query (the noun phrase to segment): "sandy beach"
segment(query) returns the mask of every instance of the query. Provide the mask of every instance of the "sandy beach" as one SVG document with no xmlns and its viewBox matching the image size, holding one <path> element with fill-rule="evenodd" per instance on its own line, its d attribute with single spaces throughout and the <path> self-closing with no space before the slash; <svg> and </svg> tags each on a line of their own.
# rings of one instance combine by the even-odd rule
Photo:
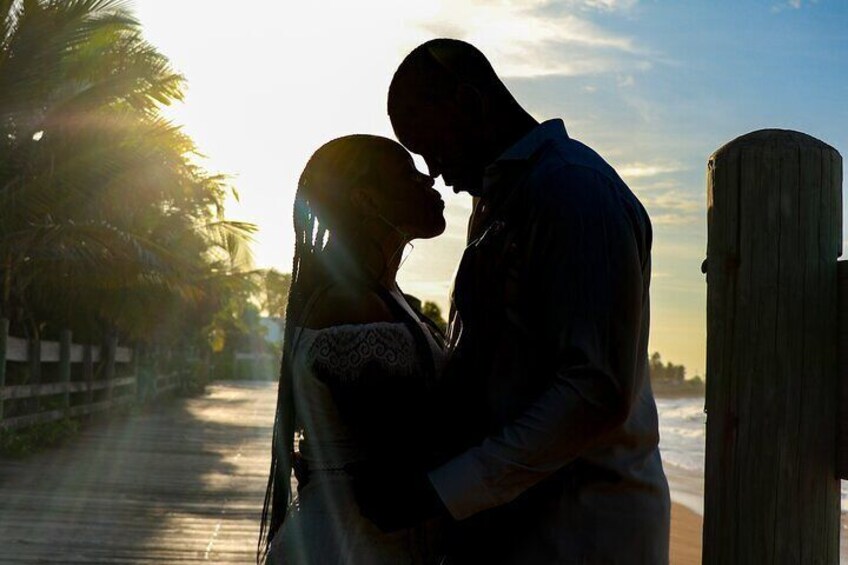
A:
<svg viewBox="0 0 848 565">
<path fill-rule="evenodd" d="M 702 519 L 700 515 L 680 504 L 674 503 L 672 507 L 672 516 L 670 542 L 670 565 L 699 565 L 701 561 L 702 537 Z"/>
</svg>

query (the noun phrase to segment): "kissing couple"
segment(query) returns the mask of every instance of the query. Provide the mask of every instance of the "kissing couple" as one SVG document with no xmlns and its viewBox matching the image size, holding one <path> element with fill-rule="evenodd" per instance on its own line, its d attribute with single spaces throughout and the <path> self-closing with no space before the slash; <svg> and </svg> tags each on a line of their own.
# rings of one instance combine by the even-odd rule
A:
<svg viewBox="0 0 848 565">
<path fill-rule="evenodd" d="M 388 114 L 399 142 L 371 135 L 353 135 L 329 141 L 313 154 L 300 177 L 293 214 L 296 241 L 271 460 L 257 559 L 276 564 L 668 564 L 670 498 L 658 447 L 657 411 L 648 375 L 649 298 L 652 228 L 646 211 L 615 170 L 590 148 L 569 137 L 561 120 L 538 122 L 518 104 L 479 49 L 458 40 L 435 39 L 415 48 L 396 70 L 388 95 Z M 450 186 L 475 197 L 467 244 L 455 277 L 447 336 L 426 317 L 395 282 L 403 248 L 413 239 L 438 237 L 445 229 L 444 203 L 433 185 L 439 175 Z M 429 174 L 417 171 L 408 150 L 424 158 Z M 291 491 L 292 468 L 298 479 L 296 497 Z"/>
</svg>

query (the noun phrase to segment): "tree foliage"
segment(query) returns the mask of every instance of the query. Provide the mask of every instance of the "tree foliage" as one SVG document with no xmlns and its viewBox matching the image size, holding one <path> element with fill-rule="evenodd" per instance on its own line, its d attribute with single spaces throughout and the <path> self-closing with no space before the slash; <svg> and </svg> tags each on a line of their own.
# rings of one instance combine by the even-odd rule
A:
<svg viewBox="0 0 848 565">
<path fill-rule="evenodd" d="M 681 383 L 685 380 L 686 370 L 683 365 L 676 365 L 670 362 L 664 364 L 659 352 L 654 352 L 651 356 L 649 362 L 649 368 L 652 381 L 660 381 L 672 383 Z"/>
<path fill-rule="evenodd" d="M 436 303 L 429 301 L 424 301 L 421 307 L 421 312 L 436 324 L 445 334 L 447 330 L 447 322 L 444 318 L 440 307 Z"/>
<path fill-rule="evenodd" d="M 259 297 L 261 310 L 268 316 L 276 318 L 285 318 L 286 308 L 292 281 L 290 273 L 281 273 L 273 269 L 269 269 L 259 272 L 261 283 L 260 293 Z"/>
<path fill-rule="evenodd" d="M 190 335 L 207 344 L 223 325 L 221 312 L 236 298 L 250 293 L 253 283 L 246 274 L 251 265 L 249 244 L 254 225 L 225 219 L 223 202 L 231 190 L 224 177 L 209 173 L 197 164 L 198 153 L 191 139 L 160 115 L 162 107 L 183 99 L 184 80 L 145 38 L 123 0 L 0 0 L 0 315 L 10 319 L 15 332 L 35 337 L 67 326 L 84 339 L 96 339 L 106 328 L 138 340 Z"/>
</svg>

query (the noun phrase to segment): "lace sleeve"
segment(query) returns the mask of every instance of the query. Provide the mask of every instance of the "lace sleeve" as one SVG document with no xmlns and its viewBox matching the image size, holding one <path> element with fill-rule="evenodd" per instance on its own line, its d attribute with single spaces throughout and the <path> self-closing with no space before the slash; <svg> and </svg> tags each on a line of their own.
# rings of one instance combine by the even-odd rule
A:
<svg viewBox="0 0 848 565">
<path fill-rule="evenodd" d="M 333 404 L 346 433 L 355 440 L 366 457 L 379 456 L 390 445 L 394 456 L 407 462 L 421 457 L 430 451 L 421 447 L 428 441 L 431 399 L 422 364 L 410 329 L 402 323 L 373 323 L 371 324 L 336 326 L 320 330 L 307 330 L 299 348 L 303 356 L 301 364 L 309 369 L 303 374 L 322 383 L 331 396 Z"/>
<path fill-rule="evenodd" d="M 416 372 L 416 355 L 414 338 L 407 327 L 403 323 L 382 322 L 369 324 L 336 326 L 320 330 L 315 330 L 311 343 L 305 353 L 305 361 L 318 374 L 343 383 L 350 383 L 359 380 L 365 371 L 372 372 L 377 371 L 394 375 L 410 375 Z"/>
</svg>

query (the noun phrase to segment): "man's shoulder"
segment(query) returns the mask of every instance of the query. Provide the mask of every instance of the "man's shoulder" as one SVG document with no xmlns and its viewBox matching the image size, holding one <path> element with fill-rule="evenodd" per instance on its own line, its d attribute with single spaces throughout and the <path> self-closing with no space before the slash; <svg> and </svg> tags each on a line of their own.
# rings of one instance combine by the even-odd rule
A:
<svg viewBox="0 0 848 565">
<path fill-rule="evenodd" d="M 536 204 L 544 206 L 552 212 L 561 209 L 573 208 L 577 204 L 591 204 L 596 206 L 617 199 L 618 193 L 626 187 L 611 168 L 595 153 L 582 144 L 576 145 L 569 140 L 565 142 L 558 141 L 548 144 L 537 158 L 528 177 L 528 195 Z"/>
<path fill-rule="evenodd" d="M 541 180 L 575 180 L 595 183 L 626 186 L 624 182 L 610 165 L 592 148 L 575 139 L 565 137 L 560 139 L 551 140 L 542 150 L 535 165 L 534 170 Z"/>
<path fill-rule="evenodd" d="M 549 143 L 538 156 L 530 174 L 527 193 L 535 207 L 554 217 L 570 216 L 576 214 L 587 216 L 604 215 L 614 212 L 640 219 L 639 223 L 649 223 L 647 213 L 639 200 L 617 173 L 599 154 L 586 145 L 574 139 L 567 138 Z"/>
</svg>

